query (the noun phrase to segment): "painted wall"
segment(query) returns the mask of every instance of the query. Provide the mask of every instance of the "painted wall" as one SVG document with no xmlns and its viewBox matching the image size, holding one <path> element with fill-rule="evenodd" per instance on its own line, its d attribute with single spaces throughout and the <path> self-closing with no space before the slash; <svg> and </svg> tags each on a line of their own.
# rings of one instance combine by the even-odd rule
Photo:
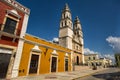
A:
<svg viewBox="0 0 120 80">
<path fill-rule="evenodd" d="M 20 42 L 21 38 L 20 40 L 21 37 L 22 39 L 25 34 L 27 26 L 27 21 L 29 16 L 30 10 L 15 0 L 0 0 L 0 45 L 2 55 L 4 50 L 5 51 L 6 50 L 5 54 L 6 52 L 8 55 L 7 50 L 7 49 L 10 50 L 12 50 L 11 57 L 6 71 L 8 72 L 4 74 L 6 74 L 6 80 L 7 78 L 9 79 L 13 76 L 13 74 L 12 76 L 14 70 L 19 70 L 15 68 L 17 67 L 15 66 L 19 66 L 15 64 L 17 63 L 19 64 L 18 60 L 20 59 L 20 55 L 18 55 L 18 52 L 20 52 L 19 48 L 20 49 L 23 47 L 21 46 L 17 45 L 23 43 L 22 42 L 21 40 L 21 43 Z M 6 19 L 9 18 L 17 22 L 15 28 L 16 28 L 14 32 L 12 34 L 8 32 L 2 31 L 4 30 L 4 26 L 6 22 Z M 14 77 L 17 77 L 17 73 L 16 76 Z"/>
<path fill-rule="evenodd" d="M 65 61 L 65 54 L 68 53 L 68 61 L 69 59 L 68 63 L 69 61 L 68 66 L 68 71 L 71 71 L 71 53 L 70 55 L 71 50 L 68 49 L 60 46 L 56 44 L 51 43 L 36 37 L 26 34 L 25 39 L 26 39 L 24 45 L 22 53 L 22 54 L 19 70 L 19 76 L 25 76 L 30 74 L 28 74 L 29 70 L 29 68 L 28 70 L 29 66 L 31 53 L 31 49 L 33 49 L 35 45 L 35 44 L 39 45 L 39 49 L 42 51 L 40 53 L 36 53 L 41 55 L 40 62 L 41 63 L 38 63 L 40 67 L 39 68 L 38 74 L 34 74 L 36 75 L 48 73 L 51 73 L 51 58 L 52 54 L 51 54 L 55 48 L 58 55 L 57 58 L 58 56 L 58 63 L 57 72 L 64 72 L 64 68 L 65 64 L 64 65 Z"/>
<path fill-rule="evenodd" d="M 4 2 L 0 1 L 0 26 L 5 24 L 3 23 L 6 21 L 4 21 L 6 17 L 7 13 L 7 10 L 16 10 L 21 17 L 18 24 L 18 28 L 16 28 L 20 31 L 17 31 L 17 36 L 20 36 L 20 34 L 23 22 L 24 16 L 25 13 L 17 9 L 14 8 L 16 7 L 11 6 L 3 1 Z M 14 39 L 6 36 L 4 36 L 2 35 L 1 39 L 0 40 L 0 44 L 3 44 L 13 46 L 17 46 L 18 44 L 18 39 L 16 39 L 16 40 L 13 44 L 12 39 Z M 10 15 L 11 17 L 16 18 L 15 16 Z M 1 27 L 0 29 L 1 31 Z"/>
</svg>

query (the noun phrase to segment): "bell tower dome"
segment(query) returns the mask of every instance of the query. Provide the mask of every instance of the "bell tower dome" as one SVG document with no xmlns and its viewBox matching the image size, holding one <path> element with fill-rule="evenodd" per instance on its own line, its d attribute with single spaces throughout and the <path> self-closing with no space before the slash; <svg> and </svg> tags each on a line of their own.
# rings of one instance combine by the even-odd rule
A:
<svg viewBox="0 0 120 80">
<path fill-rule="evenodd" d="M 74 21 L 74 25 L 72 26 L 74 26 L 73 30 L 74 34 L 75 35 L 79 37 L 83 37 L 83 35 L 81 25 L 80 21 L 78 17 L 79 16 L 77 16 Z"/>
<path fill-rule="evenodd" d="M 62 14 L 60 24 L 60 28 L 68 27 L 72 29 L 72 24 L 73 26 L 72 21 L 71 12 L 69 8 L 68 4 L 65 4 L 65 6 L 63 10 L 62 9 Z"/>
</svg>

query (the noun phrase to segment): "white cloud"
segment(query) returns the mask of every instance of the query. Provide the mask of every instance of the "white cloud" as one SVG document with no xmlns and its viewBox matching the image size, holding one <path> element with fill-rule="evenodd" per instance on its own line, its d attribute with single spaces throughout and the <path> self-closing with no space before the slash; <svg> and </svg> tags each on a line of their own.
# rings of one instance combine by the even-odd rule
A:
<svg viewBox="0 0 120 80">
<path fill-rule="evenodd" d="M 106 38 L 106 40 L 109 44 L 109 46 L 111 46 L 115 52 L 120 52 L 120 37 L 116 37 L 108 36 L 110 37 Z"/>
<path fill-rule="evenodd" d="M 108 58 L 114 60 L 114 54 L 100 54 L 101 57 Z"/>
<path fill-rule="evenodd" d="M 55 37 L 55 39 L 54 37 L 52 41 L 58 42 L 59 40 L 59 39 Z"/>
<path fill-rule="evenodd" d="M 112 60 L 113 63 L 115 63 L 115 59 L 114 54 L 105 54 L 101 56 Z"/>
<path fill-rule="evenodd" d="M 115 59 L 114 56 L 114 54 L 105 54 L 104 56 L 107 58 L 112 59 L 112 60 Z"/>
<path fill-rule="evenodd" d="M 84 48 L 84 54 L 93 54 L 97 53 L 98 55 L 98 52 L 93 51 L 88 48 Z"/>
</svg>

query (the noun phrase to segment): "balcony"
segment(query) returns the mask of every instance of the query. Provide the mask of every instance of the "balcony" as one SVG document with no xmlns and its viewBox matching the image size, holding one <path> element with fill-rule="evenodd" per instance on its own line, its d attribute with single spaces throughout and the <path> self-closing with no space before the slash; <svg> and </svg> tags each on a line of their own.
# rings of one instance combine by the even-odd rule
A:
<svg viewBox="0 0 120 80">
<path fill-rule="evenodd" d="M 0 24 L 0 40 L 2 36 L 8 37 L 13 39 L 12 40 L 14 43 L 15 39 L 19 39 L 20 33 L 20 29 L 15 29 L 14 32 L 8 29 L 5 30 L 3 29 L 5 25 L 4 24 Z"/>
</svg>

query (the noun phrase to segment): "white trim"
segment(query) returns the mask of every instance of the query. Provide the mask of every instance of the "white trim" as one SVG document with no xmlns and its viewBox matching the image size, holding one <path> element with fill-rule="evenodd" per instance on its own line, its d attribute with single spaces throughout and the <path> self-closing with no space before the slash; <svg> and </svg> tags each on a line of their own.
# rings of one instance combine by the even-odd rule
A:
<svg viewBox="0 0 120 80">
<path fill-rule="evenodd" d="M 57 54 L 56 50 L 53 50 L 52 55 L 54 55 L 58 56 L 58 52 Z"/>
<path fill-rule="evenodd" d="M 85 61 L 84 54 L 82 54 L 82 63 L 85 64 Z"/>
<path fill-rule="evenodd" d="M 24 43 L 24 40 L 20 39 L 18 43 L 18 47 L 16 53 L 16 55 L 13 68 L 12 72 L 12 76 L 11 77 L 13 78 L 18 76 L 18 74 L 20 63 L 21 58 L 22 54 L 23 47 Z M 24 18 L 21 31 L 20 36 L 20 38 L 24 38 L 27 26 L 29 16 L 26 14 L 25 13 Z"/>
<path fill-rule="evenodd" d="M 69 56 L 68 53 L 65 53 L 65 57 L 68 57 Z"/>
<path fill-rule="evenodd" d="M 40 50 L 38 45 L 35 45 L 31 50 L 31 51 L 39 53 L 41 52 L 41 48 Z"/>
<path fill-rule="evenodd" d="M 0 53 L 8 54 L 12 54 L 13 52 L 14 51 L 10 49 L 2 48 L 0 46 Z"/>
<path fill-rule="evenodd" d="M 38 66 L 37 75 L 39 75 L 40 67 L 41 55 L 42 54 L 39 55 Z"/>
<path fill-rule="evenodd" d="M 56 56 L 56 53 L 57 53 L 56 50 L 53 50 L 53 52 L 52 51 L 50 62 L 50 73 L 52 73 L 51 70 L 52 58 L 52 57 L 56 57 L 57 58 L 56 71 L 57 73 L 58 71 L 58 53 Z M 55 52 L 56 52 L 55 54 L 53 54 L 54 51 Z"/>
<path fill-rule="evenodd" d="M 71 52 L 71 56 L 70 54 L 71 62 L 71 71 L 73 71 L 73 70 L 74 58 L 73 54 L 74 54 L 72 50 Z"/>
<path fill-rule="evenodd" d="M 15 0 L 1 0 L 6 3 L 10 6 L 11 6 L 16 9 L 22 11 L 24 13 L 28 14 L 29 15 L 30 14 L 30 10 L 26 7 L 21 4 Z"/>
<path fill-rule="evenodd" d="M 85 64 L 85 60 L 84 49 L 84 39 L 82 37 L 82 60 L 83 64 Z"/>
<path fill-rule="evenodd" d="M 20 38 L 24 38 L 26 32 L 28 20 L 29 19 L 29 15 L 25 14 L 23 22 L 21 31 Z"/>
<path fill-rule="evenodd" d="M 14 62 L 12 73 L 11 79 L 12 78 L 19 76 L 18 75 L 20 63 L 21 58 L 22 54 L 23 47 L 24 43 L 24 41 L 20 39 L 18 45 L 17 51 L 16 52 L 16 56 Z"/>
<path fill-rule="evenodd" d="M 2 44 L 0 44 L 0 48 L 3 48 L 12 49 L 16 51 L 16 47 L 8 45 Z"/>
<path fill-rule="evenodd" d="M 27 70 L 27 74 L 25 75 L 29 75 L 29 68 L 31 60 L 32 52 L 30 52 L 28 64 Z"/>
<path fill-rule="evenodd" d="M 12 9 L 14 10 L 7 10 L 7 14 L 11 14 L 15 16 L 19 19 L 21 18 L 21 17 L 16 10 Z"/>
<path fill-rule="evenodd" d="M 6 14 L 5 16 L 7 16 L 4 18 L 8 18 L 12 19 L 18 22 L 20 20 L 10 15 Z M 6 19 L 5 20 L 4 25 L 6 21 Z"/>
<path fill-rule="evenodd" d="M 68 59 L 68 72 L 69 70 L 69 58 L 68 55 L 67 57 L 65 53 L 64 62 L 64 72 L 66 72 L 65 69 L 65 60 Z"/>
<path fill-rule="evenodd" d="M 41 53 L 40 55 L 41 51 L 40 53 L 32 51 L 30 53 L 30 57 L 28 62 L 27 75 L 31 75 L 29 73 L 30 65 L 32 54 L 38 55 L 39 57 L 38 62 L 37 75 L 39 75 L 40 63 L 41 57 Z"/>
<path fill-rule="evenodd" d="M 5 15 L 6 17 L 4 19 L 3 25 L 4 24 L 1 29 L 3 31 L 4 30 L 7 19 L 8 18 L 12 19 L 12 20 L 16 21 L 16 24 L 14 34 L 16 35 L 19 23 L 19 19 L 13 17 L 7 14 Z M 7 33 L 8 33 L 8 32 L 7 31 Z"/>
<path fill-rule="evenodd" d="M 6 78 L 10 78 L 12 74 L 11 74 L 13 66 L 14 59 L 14 55 L 17 55 L 15 54 L 16 50 L 16 47 L 11 46 L 7 45 L 0 44 L 0 48 L 3 49 L 7 50 L 7 49 L 12 51 L 13 52 L 8 54 L 11 54 L 10 60 L 8 66 L 7 73 L 6 74 Z M 4 54 L 6 54 L 5 52 Z"/>
</svg>

